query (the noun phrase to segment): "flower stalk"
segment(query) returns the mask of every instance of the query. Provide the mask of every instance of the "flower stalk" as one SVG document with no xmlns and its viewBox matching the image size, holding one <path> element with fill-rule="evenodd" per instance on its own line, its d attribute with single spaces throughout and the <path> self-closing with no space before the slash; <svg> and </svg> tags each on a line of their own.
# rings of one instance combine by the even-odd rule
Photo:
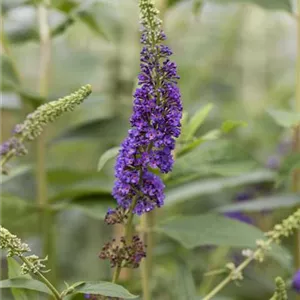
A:
<svg viewBox="0 0 300 300">
<path fill-rule="evenodd" d="M 162 43 L 166 38 L 161 28 L 161 21 L 158 16 L 158 12 L 152 0 L 140 0 L 139 4 L 140 10 L 142 30 L 141 41 L 143 47 L 141 51 L 140 64 L 141 72 L 138 77 L 138 87 L 134 94 L 133 113 L 130 120 L 132 128 L 128 131 L 128 135 L 121 145 L 115 168 L 116 181 L 113 190 L 113 195 L 119 205 L 116 210 L 109 210 L 105 219 L 108 224 L 123 223 L 125 227 L 123 239 L 127 242 L 119 246 L 118 250 L 110 243 L 104 246 L 100 254 L 100 258 L 110 258 L 112 265 L 116 267 L 113 278 L 113 282 L 117 281 L 122 267 L 130 265 L 136 267 L 144 256 L 144 252 L 139 240 L 135 237 L 132 238 L 132 222 L 134 215 L 145 215 L 164 204 L 164 185 L 162 180 L 156 173 L 167 173 L 171 171 L 174 161 L 172 155 L 175 145 L 175 139 L 180 135 L 180 121 L 182 113 L 182 107 L 179 90 L 177 86 L 178 77 L 175 63 L 170 61 L 171 50 Z M 147 295 L 145 299 L 150 299 L 150 290 L 145 288 Z M 116 254 L 126 257 L 123 261 L 116 258 Z M 139 252 L 133 254 L 127 249 L 134 249 Z M 148 270 L 145 277 L 149 288 Z M 126 251 L 132 255 L 124 255 Z M 130 247 L 127 243 L 132 243 Z"/>
<path fill-rule="evenodd" d="M 25 148 L 24 143 L 33 141 L 41 134 L 45 126 L 53 122 L 64 113 L 73 111 L 77 105 L 81 104 L 90 94 L 92 90 L 90 85 L 85 85 L 78 90 L 71 94 L 55 101 L 49 102 L 38 107 L 34 112 L 29 114 L 21 124 L 17 124 L 14 129 L 12 138 L 2 144 L 0 148 L 1 156 L 1 168 L 3 168 L 8 161 L 15 156 L 20 156 L 24 155 L 28 152 Z"/>
<path fill-rule="evenodd" d="M 46 266 L 42 263 L 47 259 L 41 259 L 35 255 L 25 256 L 25 254 L 31 251 L 28 245 L 24 243 L 15 235 L 11 234 L 8 230 L 1 226 L 0 227 L 0 249 L 3 249 L 7 251 L 7 257 L 11 257 L 15 256 L 20 258 L 20 260 L 24 263 L 21 267 L 21 273 L 24 274 L 31 273 L 38 277 L 50 290 L 56 300 L 62 300 L 62 298 L 57 290 L 52 284 L 41 272 L 47 272 L 42 270 Z"/>
<path fill-rule="evenodd" d="M 272 243 L 280 243 L 283 238 L 291 235 L 294 230 L 300 230 L 300 208 L 295 213 L 289 216 L 289 217 L 282 221 L 282 223 L 274 226 L 273 230 L 266 233 L 266 235 L 268 238 L 266 241 L 262 240 L 257 240 L 257 250 L 253 251 L 249 249 L 243 251 L 243 254 L 248 257 L 236 268 L 233 263 L 226 264 L 230 271 L 226 278 L 222 281 L 209 293 L 202 300 L 210 300 L 216 295 L 228 284 L 232 281 L 239 280 L 243 278 L 242 271 L 254 260 L 261 262 L 263 261 L 266 253 L 270 251 Z"/>
</svg>

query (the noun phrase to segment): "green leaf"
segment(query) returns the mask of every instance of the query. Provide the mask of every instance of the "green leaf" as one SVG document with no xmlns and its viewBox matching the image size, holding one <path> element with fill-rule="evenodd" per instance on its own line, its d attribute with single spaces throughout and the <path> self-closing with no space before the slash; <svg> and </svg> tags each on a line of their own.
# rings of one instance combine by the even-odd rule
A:
<svg viewBox="0 0 300 300">
<path fill-rule="evenodd" d="M 191 181 L 191 178 L 196 179 L 200 177 L 212 175 L 229 176 L 237 176 L 245 173 L 251 170 L 255 170 L 259 167 L 259 163 L 245 150 L 235 141 L 232 141 L 223 139 L 219 139 L 211 142 L 207 142 L 199 147 L 182 155 L 178 155 L 173 170 L 168 179 L 169 183 L 174 181 L 177 182 Z"/>
<path fill-rule="evenodd" d="M 21 277 L 19 278 L 14 278 L 0 281 L 0 289 L 9 288 L 27 289 L 52 295 L 51 291 L 48 288 L 45 284 L 37 280 L 26 278 Z M 31 298 L 25 298 L 29 300 L 33 299 Z M 24 298 L 19 298 L 22 299 Z"/>
<path fill-rule="evenodd" d="M 216 129 L 215 129 L 208 132 L 204 135 L 198 138 L 197 138 L 191 142 L 186 144 L 180 149 L 177 152 L 177 157 L 183 156 L 184 155 L 190 152 L 203 143 L 207 141 L 214 140 L 218 139 L 221 135 L 221 134 L 220 130 Z"/>
<path fill-rule="evenodd" d="M 66 14 L 70 13 L 73 10 L 77 7 L 78 7 L 78 2 L 71 0 L 53 0 L 55 1 L 51 1 L 51 5 L 62 12 Z"/>
<path fill-rule="evenodd" d="M 87 216 L 97 220 L 101 220 L 103 221 L 108 210 L 108 208 L 112 207 L 114 204 L 112 200 L 107 197 L 95 197 L 94 199 L 92 198 L 83 198 L 77 199 L 66 205 L 67 206 L 61 207 L 64 209 L 74 209 L 78 210 Z"/>
<path fill-rule="evenodd" d="M 258 5 L 265 9 L 276 10 L 283 10 L 288 12 L 292 12 L 292 8 L 291 1 L 289 0 L 207 0 L 207 2 L 214 2 L 222 4 L 237 3 L 250 3 Z"/>
<path fill-rule="evenodd" d="M 167 0 L 167 4 L 168 8 L 169 8 L 176 5 L 177 4 L 182 0 Z"/>
<path fill-rule="evenodd" d="M 185 201 L 189 199 L 195 199 L 195 198 L 203 195 L 212 194 L 222 191 L 223 189 L 236 187 L 241 185 L 248 184 L 258 183 L 264 181 L 273 181 L 275 178 L 275 173 L 265 170 L 259 170 L 244 174 L 243 175 L 226 178 L 211 179 L 196 181 L 183 185 L 171 189 L 166 192 L 166 196 L 165 205 L 172 205 L 176 203 Z"/>
<path fill-rule="evenodd" d="M 99 295 L 110 297 L 116 297 L 124 299 L 136 299 L 138 296 L 132 294 L 123 287 L 120 285 L 115 284 L 110 282 L 99 281 L 97 282 L 85 282 L 85 284 L 75 288 L 75 293 L 83 293 Z"/>
<path fill-rule="evenodd" d="M 20 277 L 28 279 L 32 278 L 31 277 L 29 274 L 25 275 L 21 275 L 21 272 L 20 265 L 14 258 L 10 257 L 7 258 L 8 268 L 8 278 L 11 279 L 15 278 L 20 276 Z M 12 288 L 11 291 L 13 295 L 15 300 L 29 300 L 34 299 L 34 294 L 33 296 L 32 292 L 20 289 L 14 288 Z"/>
<path fill-rule="evenodd" d="M 213 106 L 214 105 L 209 103 L 195 113 L 192 117 L 189 123 L 187 130 L 187 140 L 191 139 L 202 124 L 206 118 L 213 107 Z"/>
<path fill-rule="evenodd" d="M 228 121 L 224 121 L 221 128 L 222 132 L 227 133 L 228 133 L 233 130 L 239 127 L 244 126 L 242 127 L 247 126 L 247 123 L 243 122 L 244 121 L 240 121 L 226 120 Z"/>
<path fill-rule="evenodd" d="M 97 168 L 98 171 L 101 171 L 105 164 L 111 159 L 115 158 L 119 152 L 120 148 L 121 147 L 113 147 L 102 154 L 99 160 Z"/>
<path fill-rule="evenodd" d="M 195 300 L 196 290 L 196 289 L 193 276 L 191 271 L 187 264 L 182 259 L 178 260 L 177 259 L 176 271 L 173 273 L 177 275 L 175 275 L 175 284 L 173 292 L 173 298 L 171 299 L 184 300 Z"/>
<path fill-rule="evenodd" d="M 3 175 L 0 180 L 1 184 L 3 184 L 9 181 L 14 179 L 16 177 L 26 173 L 30 171 L 33 168 L 29 165 L 19 165 L 21 166 L 17 166 L 11 170 L 8 171 L 10 172 L 6 175 Z"/>
<path fill-rule="evenodd" d="M 93 13 L 85 11 L 81 11 L 78 15 L 78 16 L 83 23 L 91 30 L 98 35 L 107 39 L 107 37 L 105 33 L 102 29 L 100 25 L 97 21 L 97 17 L 91 14 Z"/>
<path fill-rule="evenodd" d="M 19 84 L 19 79 L 15 69 L 11 60 L 7 55 L 3 54 L 1 56 L 2 75 L 2 84 L 3 86 L 3 82 L 10 82 L 15 84 Z"/>
<path fill-rule="evenodd" d="M 188 249 L 192 249 L 199 246 L 211 245 L 235 247 L 240 248 L 256 248 L 256 239 L 264 239 L 264 233 L 257 228 L 251 225 L 232 219 L 218 215 L 212 214 L 202 214 L 204 215 L 192 216 L 183 216 L 170 219 L 158 225 L 155 229 L 155 231 L 162 233 L 179 242 L 184 247 Z M 283 248 L 277 245 L 273 245 L 272 249 L 269 254 L 285 267 L 289 266 L 291 259 L 290 254 Z"/>
<path fill-rule="evenodd" d="M 242 222 L 225 217 L 213 214 L 204 214 L 206 215 L 176 217 L 158 225 L 155 229 L 155 231 L 163 233 L 182 244 L 186 249 L 192 249 L 199 246 L 208 245 L 239 247 L 254 247 L 256 239 L 261 238 L 263 235 L 261 231 L 255 227 Z"/>
<path fill-rule="evenodd" d="M 80 5 L 73 1 L 66 1 L 58 4 L 57 8 L 65 13 L 67 13 L 67 17 L 58 25 L 51 30 L 52 36 L 56 36 L 63 33 L 72 25 L 78 20 L 85 24 L 88 28 L 99 36 L 103 37 L 107 40 L 107 36 L 105 32 L 102 28 L 101 24 L 98 23 L 97 18 L 93 11 L 92 6 L 96 3 L 91 2 L 87 5 Z"/>
<path fill-rule="evenodd" d="M 286 128 L 290 128 L 295 126 L 299 124 L 300 122 L 300 113 L 297 112 L 280 110 L 268 109 L 270 110 L 267 110 L 268 113 L 278 125 L 282 126 Z"/>
<path fill-rule="evenodd" d="M 36 226 L 38 209 L 32 204 L 28 201 L 8 194 L 1 194 L 1 207 L 2 217 L 1 221 L 2 225 L 8 228 L 12 231 L 17 231 L 21 228 L 31 231 L 32 230 L 36 230 Z M 25 229 L 23 224 L 26 224 Z"/>
<path fill-rule="evenodd" d="M 124 137 L 128 128 L 128 122 L 122 118 L 111 117 L 82 124 L 78 126 L 74 126 L 74 127 L 67 130 L 55 138 L 52 142 L 57 142 L 68 139 L 80 138 L 89 139 L 87 138 L 105 139 L 107 144 L 111 143 L 115 143 L 116 140 L 119 140 Z"/>
<path fill-rule="evenodd" d="M 80 197 L 93 194 L 94 195 L 110 195 L 111 193 L 112 188 L 112 184 L 111 182 L 106 180 L 102 180 L 99 178 L 92 178 L 81 181 L 62 190 L 57 193 L 53 193 L 53 194 L 49 199 L 50 202 L 54 202 L 65 199 L 75 197 Z"/>
<path fill-rule="evenodd" d="M 272 210 L 280 208 L 287 208 L 296 206 L 300 205 L 300 195 L 271 195 L 273 196 L 263 197 L 259 198 L 232 204 L 222 206 L 217 208 L 217 211 L 222 212 L 231 212 L 242 211 L 253 212 L 267 210 Z"/>
</svg>

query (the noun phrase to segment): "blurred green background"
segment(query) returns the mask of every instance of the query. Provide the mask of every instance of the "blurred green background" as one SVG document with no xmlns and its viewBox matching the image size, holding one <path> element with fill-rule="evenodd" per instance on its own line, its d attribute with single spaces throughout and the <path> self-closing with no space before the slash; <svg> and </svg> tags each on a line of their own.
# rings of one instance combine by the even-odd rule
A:
<svg viewBox="0 0 300 300">
<path fill-rule="evenodd" d="M 213 247 L 196 235 L 212 226 L 209 221 L 192 223 L 184 221 L 173 226 L 169 218 L 231 211 L 240 212 L 262 231 L 269 230 L 273 224 L 289 214 L 300 201 L 299 195 L 290 194 L 291 145 L 291 130 L 278 124 L 277 110 L 293 110 L 295 97 L 296 32 L 295 3 L 285 0 L 240 1 L 158 0 L 168 44 L 174 52 L 173 59 L 177 62 L 184 109 L 190 116 L 210 103 L 213 107 L 197 131 L 196 136 L 211 135 L 205 142 L 177 160 L 172 174 L 167 178 L 166 203 L 156 214 L 157 223 L 162 224 L 155 235 L 155 240 L 152 288 L 154 299 L 199 299 L 220 280 L 222 276 L 207 277 L 202 275 L 207 271 L 222 268 L 228 260 L 241 260 L 239 249 L 247 247 L 246 243 L 217 241 Z M 98 260 L 98 254 L 104 243 L 120 231 L 105 224 L 103 220 L 107 209 L 115 205 L 110 194 L 114 179 L 114 159 L 109 160 L 99 173 L 97 167 L 100 156 L 110 148 L 118 146 L 127 133 L 132 106 L 132 96 L 139 70 L 139 16 L 137 0 L 52 0 L 49 9 L 49 21 L 52 33 L 51 42 L 51 62 L 48 97 L 39 96 L 39 47 L 36 1 L 2 0 L 2 67 L 1 140 L 6 140 L 11 134 L 14 124 L 18 123 L 39 104 L 65 96 L 88 82 L 93 86 L 93 93 L 80 107 L 64 116 L 46 130 L 46 154 L 48 197 L 52 214 L 46 229 L 41 230 L 38 210 L 35 205 L 36 191 L 36 146 L 29 145 L 29 156 L 11 161 L 9 176 L 2 176 L 1 224 L 30 244 L 33 252 L 42 256 L 48 252 L 54 280 L 61 286 L 79 280 L 110 280 L 111 272 L 108 262 Z M 279 274 L 289 283 L 295 271 L 293 239 L 287 239 L 282 253 L 259 264 L 252 264 L 246 271 L 241 287 L 231 284 L 218 299 L 269 299 L 274 289 L 274 277 Z M 139 271 L 125 272 L 122 277 L 125 285 L 132 293 L 141 294 Z M 241 240 L 255 244 L 255 234 L 247 236 L 241 231 Z M 240 124 L 235 121 L 245 123 L 227 133 L 225 124 Z M 2 255 L 2 277 L 7 279 L 7 265 Z M 289 299 L 296 299 L 296 294 L 289 288 Z M 6 290 L 2 299 L 13 299 Z M 216 136 L 210 130 L 219 130 Z"/>
</svg>

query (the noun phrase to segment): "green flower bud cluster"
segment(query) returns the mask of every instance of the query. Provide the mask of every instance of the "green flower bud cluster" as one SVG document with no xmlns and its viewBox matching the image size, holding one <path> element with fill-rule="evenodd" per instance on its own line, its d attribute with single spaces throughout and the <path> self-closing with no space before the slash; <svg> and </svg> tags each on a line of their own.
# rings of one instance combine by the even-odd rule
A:
<svg viewBox="0 0 300 300">
<path fill-rule="evenodd" d="M 231 280 L 236 281 L 241 280 L 243 279 L 243 275 L 241 271 L 238 270 L 233 262 L 231 262 L 226 264 L 226 268 L 229 270 L 230 274 L 230 276 Z"/>
<path fill-rule="evenodd" d="M 62 113 L 73 111 L 77 105 L 81 104 L 84 100 L 84 99 L 88 97 L 91 92 L 91 85 L 85 85 L 75 92 L 70 95 L 55 101 L 44 104 L 39 107 L 32 113 L 27 116 L 24 122 L 15 126 L 14 131 L 14 135 L 7 141 L 0 145 L 1 167 L 3 173 L 7 173 L 5 166 L 6 162 L 13 156 L 21 156 L 27 154 L 27 151 L 23 143 L 27 141 L 31 141 L 38 137 L 42 133 L 43 129 L 47 124 L 56 120 Z"/>
<path fill-rule="evenodd" d="M 35 274 L 38 272 L 47 272 L 50 270 L 42 270 L 46 268 L 46 267 L 43 263 L 43 262 L 48 260 L 48 258 L 40 259 L 38 256 L 34 255 L 29 255 L 31 256 L 26 256 L 27 261 L 28 261 L 27 263 L 23 263 L 23 265 L 21 265 L 21 274 L 25 275 L 26 274 L 31 273 Z"/>
<path fill-rule="evenodd" d="M 139 0 L 140 13 L 140 17 L 141 23 L 146 30 L 145 29 L 145 34 L 151 35 L 151 37 L 147 39 L 152 41 L 155 45 L 155 41 L 160 37 L 161 33 L 161 26 L 162 22 L 160 18 L 158 17 L 159 11 L 155 6 L 153 0 L 141 0 L 140 2 Z"/>
<path fill-rule="evenodd" d="M 270 231 L 266 233 L 266 236 L 270 238 L 273 242 L 280 243 L 283 237 L 287 237 L 291 235 L 295 229 L 299 229 L 300 227 L 300 209 L 298 209 L 295 213 L 289 216 L 289 217 L 282 221 L 282 223 L 274 226 L 273 230 Z"/>
<path fill-rule="evenodd" d="M 23 256 L 24 253 L 31 251 L 29 247 L 26 243 L 22 243 L 22 241 L 15 235 L 11 234 L 8 230 L 1 226 L 0 227 L 0 249 L 8 250 L 7 251 L 7 255 L 8 257 L 17 256 Z"/>
<path fill-rule="evenodd" d="M 275 292 L 273 296 L 269 299 L 272 300 L 288 300 L 288 298 L 286 290 L 286 286 L 284 281 L 281 277 L 277 277 L 275 280 L 276 286 Z"/>
<path fill-rule="evenodd" d="M 61 115 L 66 112 L 73 111 L 77 105 L 81 104 L 91 93 L 91 85 L 85 85 L 75 92 L 63 98 L 44 104 L 39 107 L 32 113 L 28 115 L 23 123 L 16 125 L 14 132 L 19 137 L 24 141 L 29 141 L 33 140 L 42 133 L 44 127 L 49 123 L 54 121 Z"/>
<path fill-rule="evenodd" d="M 16 256 L 20 257 L 24 263 L 21 267 L 21 273 L 26 274 L 31 272 L 35 274 L 45 268 L 43 262 L 47 260 L 47 256 L 44 260 L 35 255 L 25 256 L 24 254 L 31 251 L 28 245 L 22 242 L 17 236 L 12 234 L 4 227 L 0 226 L 0 249 L 7 250 L 7 257 L 11 257 Z M 44 270 L 43 272 L 48 272 Z"/>
</svg>

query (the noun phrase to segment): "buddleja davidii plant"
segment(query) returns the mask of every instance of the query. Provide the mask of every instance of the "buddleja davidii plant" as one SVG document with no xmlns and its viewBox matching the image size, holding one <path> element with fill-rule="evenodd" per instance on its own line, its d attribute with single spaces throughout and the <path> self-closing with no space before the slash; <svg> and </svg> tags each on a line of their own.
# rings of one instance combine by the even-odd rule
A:
<svg viewBox="0 0 300 300">
<path fill-rule="evenodd" d="M 264 240 L 257 240 L 256 243 L 257 248 L 255 250 L 247 249 L 243 250 L 242 253 L 246 258 L 241 264 L 237 266 L 232 262 L 226 264 L 226 269 L 228 273 L 227 277 L 223 280 L 209 293 L 202 300 L 207 300 L 211 299 L 216 295 L 228 284 L 233 281 L 239 281 L 243 279 L 242 271 L 253 261 L 263 262 L 267 253 L 271 250 L 272 244 L 280 244 L 283 238 L 288 237 L 293 234 L 293 232 L 300 229 L 300 208 L 291 215 L 285 219 L 280 224 L 276 224 L 273 229 L 264 235 L 268 238 Z M 275 292 L 275 298 L 271 299 L 283 299 L 279 298 L 279 294 Z"/>
<path fill-rule="evenodd" d="M 121 145 L 117 159 L 115 170 L 116 181 L 113 190 L 113 195 L 119 206 L 114 210 L 109 210 L 105 219 L 106 223 L 111 224 L 121 223 L 125 226 L 124 235 L 120 241 L 113 240 L 105 245 L 100 254 L 100 258 L 110 260 L 111 264 L 115 269 L 112 281 L 117 282 L 122 267 L 133 268 L 138 267 L 141 261 L 146 255 L 146 250 L 145 246 L 139 237 L 132 234 L 133 216 L 147 213 L 164 204 L 164 185 L 162 179 L 156 174 L 160 173 L 165 174 L 171 171 L 174 161 L 172 154 L 175 147 L 175 138 L 179 137 L 181 124 L 182 108 L 179 89 L 177 85 L 178 76 L 175 63 L 169 59 L 172 53 L 169 47 L 163 44 L 166 37 L 161 28 L 161 21 L 158 16 L 158 11 L 151 0 L 140 0 L 139 4 L 141 15 L 141 23 L 142 27 L 141 42 L 143 46 L 140 57 L 141 72 L 138 77 L 138 87 L 134 94 L 133 113 L 130 120 L 132 128 L 128 131 L 128 135 Z"/>
</svg>

